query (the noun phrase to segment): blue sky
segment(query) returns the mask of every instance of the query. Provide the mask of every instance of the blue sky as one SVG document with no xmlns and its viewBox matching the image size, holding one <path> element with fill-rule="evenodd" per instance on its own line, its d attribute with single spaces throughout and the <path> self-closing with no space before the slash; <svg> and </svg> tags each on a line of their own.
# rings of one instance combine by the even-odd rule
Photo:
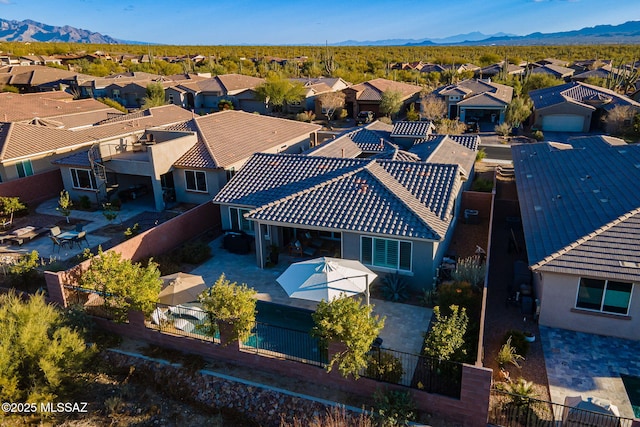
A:
<svg viewBox="0 0 640 427">
<path fill-rule="evenodd" d="M 362 1 L 330 0 L 311 2 L 296 0 L 109 0 L 0 0 L 0 18 L 18 20 L 30 19 L 50 25 L 68 25 L 108 35 L 117 39 L 175 45 L 294 44 L 315 44 L 334 43 L 346 40 L 414 39 L 439 38 L 476 31 L 488 34 L 503 32 L 521 35 L 537 32 L 551 32 L 571 30 L 602 24 L 619 24 L 627 21 L 640 19 L 640 0 L 397 0 L 393 1 L 373 0 Z"/>
</svg>

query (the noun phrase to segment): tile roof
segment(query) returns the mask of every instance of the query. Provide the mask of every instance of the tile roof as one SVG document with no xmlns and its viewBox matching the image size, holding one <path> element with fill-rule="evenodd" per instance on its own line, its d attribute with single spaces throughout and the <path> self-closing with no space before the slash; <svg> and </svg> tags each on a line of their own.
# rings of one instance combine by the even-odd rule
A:
<svg viewBox="0 0 640 427">
<path fill-rule="evenodd" d="M 393 81 L 381 78 L 378 78 L 352 86 L 348 89 L 352 89 L 357 93 L 356 97 L 358 100 L 379 101 L 382 93 L 389 90 L 401 92 L 404 100 L 421 91 L 423 87 L 400 82 Z"/>
<path fill-rule="evenodd" d="M 601 107 L 608 110 L 617 106 L 631 106 L 640 108 L 640 104 L 632 99 L 608 89 L 579 82 L 570 82 L 562 85 L 531 91 L 529 95 L 533 102 L 535 109 L 540 109 L 566 102 L 572 102 L 580 104 L 589 109 L 596 109 L 588 103 L 594 99 L 608 100 Z"/>
<path fill-rule="evenodd" d="M 621 144 L 619 140 L 608 137 L 594 136 L 569 139 L 569 143 L 561 146 L 543 143 L 512 146 L 512 151 L 529 263 L 534 269 L 564 273 L 598 276 L 606 275 L 623 280 L 639 281 L 640 269 L 623 267 L 620 262 L 640 262 L 640 247 L 637 243 L 640 232 L 640 196 L 637 190 L 637 184 L 640 180 L 640 146 Z"/>
<path fill-rule="evenodd" d="M 166 126 L 185 121 L 192 117 L 191 113 L 174 105 L 166 105 L 119 117 L 115 121 L 93 126 L 81 128 L 76 130 L 58 129 L 21 123 L 3 124 L 3 128 L 6 127 L 6 132 L 0 133 L 0 161 L 22 158 L 66 148 L 93 144 L 98 140 L 144 132 L 148 129 Z"/>
<path fill-rule="evenodd" d="M 553 76 L 557 78 L 562 78 L 574 75 L 575 69 L 568 68 L 561 66 L 552 64 L 548 64 L 540 67 L 536 67 L 531 69 L 531 74 L 548 74 Z"/>
<path fill-rule="evenodd" d="M 261 84 L 265 82 L 265 79 L 261 78 L 238 74 L 226 74 L 222 75 L 219 75 L 213 78 L 217 79 L 225 90 L 227 94 L 244 90 L 248 89 L 252 89 Z"/>
<path fill-rule="evenodd" d="M 94 99 L 89 99 L 73 100 L 73 96 L 65 92 L 55 91 L 57 92 L 50 92 L 27 94 L 19 94 L 7 92 L 0 94 L 0 121 L 10 122 L 19 121 L 30 120 L 36 117 L 42 118 L 59 117 L 66 115 L 78 114 L 98 111 L 105 112 L 105 118 L 107 113 L 121 114 L 118 110 L 112 108 Z"/>
<path fill-rule="evenodd" d="M 68 156 L 54 160 L 52 163 L 53 164 L 68 166 L 72 166 L 86 168 L 92 168 L 88 156 L 88 150 L 81 150 L 83 151 L 78 151 Z"/>
<path fill-rule="evenodd" d="M 453 85 L 444 86 L 435 90 L 435 93 L 442 96 L 454 94 L 463 94 L 467 97 L 471 96 L 472 97 L 481 94 L 489 94 L 499 102 L 502 104 L 511 102 L 513 95 L 513 88 L 508 86 L 480 79 L 467 79 Z M 496 101 L 493 99 L 490 100 L 485 98 L 484 101 L 490 101 L 493 105 Z"/>
<path fill-rule="evenodd" d="M 441 240 L 445 235 L 451 220 L 451 212 L 459 184 L 457 166 L 368 159 L 340 159 L 309 156 L 256 154 L 214 199 L 215 203 L 241 205 L 256 208 L 248 214 L 252 219 L 306 226 L 419 239 Z"/>
<path fill-rule="evenodd" d="M 424 138 L 431 133 L 434 127 L 431 121 L 399 121 L 394 124 L 393 129 L 391 133 L 391 138 L 398 137 L 407 137 Z"/>
<path fill-rule="evenodd" d="M 469 177 L 475 162 L 479 140 L 479 136 L 453 135 L 430 135 L 428 139 L 416 141 L 409 151 L 420 159 L 420 161 L 434 163 L 459 165 L 463 175 Z"/>
<path fill-rule="evenodd" d="M 174 164 L 178 167 L 229 167 L 249 157 L 255 153 L 279 148 L 287 144 L 308 138 L 311 133 L 321 129 L 319 125 L 232 110 L 229 110 L 194 118 L 194 125 L 201 143 L 197 144 Z M 207 159 L 199 159 L 198 155 L 205 154 L 205 149 L 209 154 Z"/>
</svg>

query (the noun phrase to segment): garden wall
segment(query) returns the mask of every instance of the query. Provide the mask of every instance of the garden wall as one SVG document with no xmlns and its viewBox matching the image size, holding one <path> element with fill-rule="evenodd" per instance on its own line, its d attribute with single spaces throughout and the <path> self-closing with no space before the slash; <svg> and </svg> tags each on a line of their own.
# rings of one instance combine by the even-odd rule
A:
<svg viewBox="0 0 640 427">
<path fill-rule="evenodd" d="M 60 170 L 56 169 L 51 171 L 38 174 L 3 183 L 0 183 L 0 196 L 9 197 L 19 197 L 21 202 L 34 206 L 46 200 L 59 197 L 60 192 L 64 189 L 63 185 Z"/>
<path fill-rule="evenodd" d="M 144 316 L 138 312 L 129 314 L 129 323 L 118 324 L 105 319 L 95 318 L 99 326 L 116 334 L 147 342 L 159 346 L 206 357 L 284 376 L 291 377 L 323 387 L 335 388 L 364 400 L 371 399 L 376 390 L 380 387 L 410 392 L 419 411 L 438 415 L 445 419 L 461 423 L 464 427 L 486 427 L 492 374 L 490 369 L 463 364 L 461 396 L 459 400 L 397 385 L 385 383 L 362 377 L 357 380 L 342 377 L 336 369 L 329 373 L 321 367 L 241 351 L 237 341 L 225 347 L 211 342 L 183 336 L 179 336 L 147 328 L 144 322 Z"/>
<path fill-rule="evenodd" d="M 493 197 L 492 193 L 472 191 L 464 191 L 462 195 L 461 210 L 467 209 L 478 210 L 478 218 L 488 219 L 491 215 Z M 495 190 L 495 184 L 494 186 L 494 192 Z"/>
</svg>

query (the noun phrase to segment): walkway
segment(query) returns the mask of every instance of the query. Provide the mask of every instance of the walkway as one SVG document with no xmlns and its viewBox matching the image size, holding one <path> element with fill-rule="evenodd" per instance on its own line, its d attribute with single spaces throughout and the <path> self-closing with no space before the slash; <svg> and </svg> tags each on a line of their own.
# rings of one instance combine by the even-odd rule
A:
<svg viewBox="0 0 640 427">
<path fill-rule="evenodd" d="M 640 342 L 540 326 L 540 332 L 544 350 L 551 400 L 556 403 L 563 403 L 566 396 L 596 397 L 608 400 L 619 408 L 622 417 L 634 418 L 633 410 L 620 375 L 622 374 L 640 377 Z"/>
<path fill-rule="evenodd" d="M 212 285 L 223 272 L 231 282 L 245 283 L 256 290 L 260 300 L 312 310 L 316 309 L 318 303 L 295 298 L 290 298 L 275 280 L 291 263 L 302 260 L 281 253 L 279 264 L 273 268 L 261 269 L 257 266 L 255 254 L 239 255 L 231 253 L 222 248 L 222 237 L 210 243 L 212 250 L 213 257 L 208 261 L 190 272 L 202 276 L 208 285 Z M 383 340 L 383 347 L 413 354 L 419 354 L 422 348 L 423 335 L 428 329 L 433 310 L 424 307 L 395 303 L 371 298 L 371 303 L 374 307 L 373 313 L 386 318 L 385 326 L 380 336 Z"/>
<path fill-rule="evenodd" d="M 25 254 L 36 250 L 42 259 L 53 261 L 57 260 L 65 261 L 81 254 L 85 247 L 80 248 L 76 245 L 72 248 L 56 248 L 46 234 L 29 242 L 25 242 L 22 246 L 12 245 L 8 241 L 0 245 L 0 253 L 16 253 Z M 93 250 L 111 239 L 111 237 L 95 234 L 96 231 L 109 225 L 101 210 L 90 211 L 71 210 L 70 219 L 85 221 L 83 228 L 87 233 L 87 241 Z M 64 219 L 56 209 L 58 205 L 58 198 L 45 201 L 36 208 L 36 213 L 52 217 L 51 224 L 38 224 L 46 228 L 51 228 Z M 123 204 L 115 223 L 125 222 L 150 209 L 149 205 L 142 201 Z"/>
</svg>

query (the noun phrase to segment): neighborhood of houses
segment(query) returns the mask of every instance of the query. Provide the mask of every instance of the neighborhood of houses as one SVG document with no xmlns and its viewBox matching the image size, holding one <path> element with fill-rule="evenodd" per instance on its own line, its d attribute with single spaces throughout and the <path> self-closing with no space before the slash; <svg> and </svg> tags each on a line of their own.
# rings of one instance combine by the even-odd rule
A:
<svg viewBox="0 0 640 427">
<path fill-rule="evenodd" d="M 411 107 L 420 112 L 423 87 L 380 78 L 353 85 L 337 77 L 294 79 L 304 86 L 304 100 L 287 106 L 287 113 L 313 111 L 319 117 L 326 115 L 319 95 L 343 92 L 347 126 L 340 130 L 328 129 L 317 122 L 294 121 L 275 114 L 255 90 L 265 79 L 237 74 L 160 76 L 139 72 L 97 77 L 45 66 L 49 63 L 63 64 L 64 58 L 29 56 L 17 58 L 1 57 L 0 84 L 18 88 L 18 92 L 0 92 L 0 194 L 37 204 L 67 191 L 72 200 L 87 199 L 96 206 L 139 200 L 147 211 L 161 212 L 180 204 L 215 205 L 223 228 L 250 237 L 246 249 L 254 255 L 255 268 L 267 271 L 273 245 L 302 259 L 323 256 L 359 261 L 380 276 L 399 274 L 414 293 L 435 289 L 441 278 L 443 264 L 451 260 L 454 231 L 479 211 L 465 208 L 465 193 L 471 191 L 484 139 L 496 138 L 492 128 L 502 123 L 515 94 L 512 87 L 491 81 L 498 74 L 544 73 L 566 81 L 562 85 L 534 90 L 528 94 L 534 107 L 526 125 L 550 135 L 543 140 L 511 145 L 510 151 L 520 217 L 510 220 L 521 225 L 532 296 L 530 313 L 540 326 L 639 342 L 640 290 L 640 146 L 606 134 L 601 121 L 614 109 L 621 106 L 640 114 L 640 91 L 634 88 L 625 94 L 584 82 L 590 77 L 606 78 L 621 71 L 606 60 L 592 70 L 593 61 L 568 62 L 551 59 L 521 66 L 500 64 L 482 68 L 467 63 L 452 70 L 475 75 L 440 87 L 431 93 L 445 103 L 446 118 L 479 124 L 479 133 L 439 134 L 431 120 L 408 121 L 401 118 Z M 372 112 L 375 118 L 382 117 L 381 100 L 387 91 L 400 92 L 403 101 L 396 121 L 354 124 L 360 112 Z M 142 109 L 149 83 L 163 84 L 166 105 Z M 453 67 L 418 62 L 394 64 L 393 69 L 444 73 Z M 616 401 L 612 396 L 601 396 L 624 409 L 623 417 L 634 418 L 630 408 L 640 403 Z M 640 359 L 619 361 L 627 375 L 640 371 Z M 97 100 L 108 97 L 128 108 L 127 114 Z M 230 102 L 234 108 L 218 111 L 221 99 Z M 491 266 L 510 276 L 511 265 Z M 4 242 L 6 252 L 19 247 Z M 491 292 L 491 281 L 484 285 Z"/>
</svg>

